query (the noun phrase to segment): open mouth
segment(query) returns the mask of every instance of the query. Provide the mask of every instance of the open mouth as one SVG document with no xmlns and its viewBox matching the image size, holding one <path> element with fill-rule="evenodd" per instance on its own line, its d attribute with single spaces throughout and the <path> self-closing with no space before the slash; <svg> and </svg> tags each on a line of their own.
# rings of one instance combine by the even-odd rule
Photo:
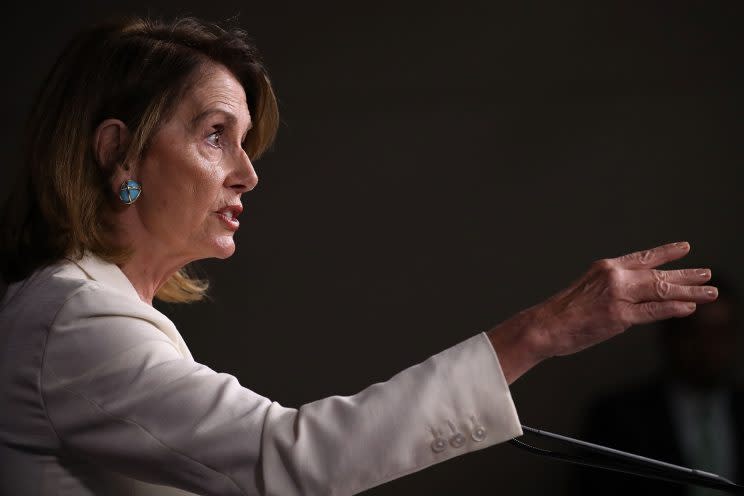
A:
<svg viewBox="0 0 744 496">
<path fill-rule="evenodd" d="M 239 223 L 237 217 L 240 213 L 242 211 L 242 207 L 238 205 L 224 208 L 216 212 L 217 215 L 221 220 L 229 229 L 234 231 L 238 229 Z"/>
</svg>

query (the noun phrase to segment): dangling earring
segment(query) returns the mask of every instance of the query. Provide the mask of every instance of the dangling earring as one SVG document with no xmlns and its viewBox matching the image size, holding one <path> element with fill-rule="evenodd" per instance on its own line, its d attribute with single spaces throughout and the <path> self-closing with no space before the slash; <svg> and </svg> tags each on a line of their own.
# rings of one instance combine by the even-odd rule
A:
<svg viewBox="0 0 744 496">
<path fill-rule="evenodd" d="M 121 201 L 125 204 L 129 205 L 133 203 L 138 199 L 140 195 L 142 190 L 141 185 L 137 180 L 129 179 L 124 181 L 120 187 L 119 193 L 119 197 Z"/>
</svg>

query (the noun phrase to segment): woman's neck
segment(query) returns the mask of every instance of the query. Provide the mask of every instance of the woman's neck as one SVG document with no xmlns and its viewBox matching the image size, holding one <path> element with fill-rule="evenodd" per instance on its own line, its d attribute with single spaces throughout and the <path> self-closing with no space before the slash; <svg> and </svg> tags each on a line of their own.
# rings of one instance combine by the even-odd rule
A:
<svg viewBox="0 0 744 496">
<path fill-rule="evenodd" d="M 172 275 L 185 265 L 191 260 L 177 260 L 172 257 L 159 257 L 152 253 L 135 252 L 127 261 L 119 265 L 119 267 L 132 284 L 142 301 L 151 305 L 154 297 L 158 291 Z"/>
</svg>

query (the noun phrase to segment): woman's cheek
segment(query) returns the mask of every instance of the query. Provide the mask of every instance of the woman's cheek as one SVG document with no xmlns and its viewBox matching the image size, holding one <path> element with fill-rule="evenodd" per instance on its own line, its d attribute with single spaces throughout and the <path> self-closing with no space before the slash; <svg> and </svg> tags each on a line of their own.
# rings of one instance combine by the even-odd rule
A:
<svg viewBox="0 0 744 496">
<path fill-rule="evenodd" d="M 217 165 L 221 162 L 223 154 L 223 150 L 210 144 L 206 142 L 200 142 L 197 148 L 197 151 L 200 157 L 201 161 L 205 161 L 205 164 L 213 167 Z"/>
<path fill-rule="evenodd" d="M 192 159 L 188 168 L 191 181 L 191 186 L 197 194 L 202 193 L 206 190 L 211 189 L 216 174 L 222 161 L 222 151 L 219 149 L 215 149 L 209 145 L 202 145 Z"/>
</svg>

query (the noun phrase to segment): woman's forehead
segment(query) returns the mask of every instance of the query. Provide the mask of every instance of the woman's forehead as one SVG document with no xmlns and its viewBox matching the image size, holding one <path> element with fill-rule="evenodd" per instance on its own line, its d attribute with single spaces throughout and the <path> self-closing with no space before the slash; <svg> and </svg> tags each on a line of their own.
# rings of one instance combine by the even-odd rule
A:
<svg viewBox="0 0 744 496">
<path fill-rule="evenodd" d="M 184 94 L 180 105 L 188 114 L 196 115 L 212 108 L 225 110 L 234 114 L 238 119 L 250 122 L 250 118 L 245 91 L 241 83 L 226 67 L 215 64 L 209 64 L 201 71 L 199 75 Z"/>
</svg>

